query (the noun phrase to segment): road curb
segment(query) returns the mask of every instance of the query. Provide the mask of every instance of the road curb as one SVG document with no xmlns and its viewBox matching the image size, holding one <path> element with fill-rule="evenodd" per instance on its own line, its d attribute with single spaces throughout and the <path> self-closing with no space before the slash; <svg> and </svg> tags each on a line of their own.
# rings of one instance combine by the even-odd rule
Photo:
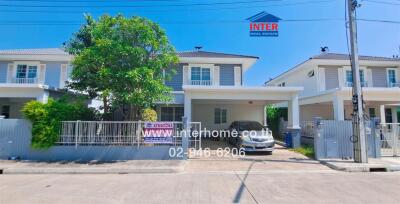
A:
<svg viewBox="0 0 400 204">
<path fill-rule="evenodd" d="M 163 173 L 179 173 L 184 171 L 184 167 L 165 168 L 145 168 L 141 169 L 127 168 L 46 168 L 35 167 L 31 168 L 7 168 L 0 170 L 0 173 L 2 170 L 2 174 L 142 174 Z"/>
<path fill-rule="evenodd" d="M 332 169 L 340 171 L 349 172 L 389 172 L 400 171 L 400 165 L 395 165 L 375 164 L 361 164 L 351 163 L 353 164 L 346 163 L 342 163 L 326 161 L 320 161 L 322 165 L 323 164 L 327 166 Z"/>
</svg>

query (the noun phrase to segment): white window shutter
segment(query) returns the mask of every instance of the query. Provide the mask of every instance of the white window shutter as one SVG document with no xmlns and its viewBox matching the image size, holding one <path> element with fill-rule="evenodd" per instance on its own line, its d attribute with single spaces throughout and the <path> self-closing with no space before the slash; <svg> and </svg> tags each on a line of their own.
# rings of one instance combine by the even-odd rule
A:
<svg viewBox="0 0 400 204">
<path fill-rule="evenodd" d="M 60 83 L 59 88 L 64 88 L 66 83 L 65 83 L 68 79 L 68 69 L 67 64 L 63 64 L 61 65 L 60 78 Z"/>
<path fill-rule="evenodd" d="M 38 77 L 39 75 L 38 82 L 40 84 L 44 84 L 45 82 L 45 76 L 46 68 L 46 64 L 40 64 L 39 67 L 39 73 Z"/>
<path fill-rule="evenodd" d="M 14 64 L 8 64 L 7 79 L 7 83 L 11 83 L 13 82 L 13 78 L 16 77 L 14 73 L 16 73 L 14 69 Z"/>
<path fill-rule="evenodd" d="M 189 73 L 189 66 L 183 66 L 183 85 L 187 85 L 189 84 L 188 81 L 190 76 Z"/>
<path fill-rule="evenodd" d="M 214 66 L 214 74 L 210 76 L 214 77 L 212 78 L 213 82 L 213 84 L 211 85 L 218 86 L 220 85 L 220 67 L 218 66 Z"/>
<path fill-rule="evenodd" d="M 237 66 L 235 66 L 234 69 L 234 84 L 235 86 L 239 86 L 243 85 L 241 83 L 241 67 Z"/>
</svg>

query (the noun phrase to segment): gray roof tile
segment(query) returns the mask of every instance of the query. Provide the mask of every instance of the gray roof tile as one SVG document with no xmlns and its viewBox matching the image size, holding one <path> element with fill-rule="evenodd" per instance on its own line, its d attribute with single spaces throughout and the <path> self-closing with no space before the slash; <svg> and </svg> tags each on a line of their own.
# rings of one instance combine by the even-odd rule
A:
<svg viewBox="0 0 400 204">
<path fill-rule="evenodd" d="M 70 55 L 62 49 L 60 48 L 38 48 L 36 49 L 16 49 L 4 50 L 0 50 L 0 55 Z"/>
<path fill-rule="evenodd" d="M 179 57 L 201 57 L 220 58 L 254 58 L 258 59 L 258 57 L 253 56 L 241 55 L 235 54 L 219 53 L 215 52 L 197 51 L 185 51 L 183 52 L 179 52 L 177 53 Z"/>
<path fill-rule="evenodd" d="M 345 54 L 331 53 L 325 53 L 309 58 L 312 59 L 325 59 L 342 60 L 349 60 L 349 55 Z M 360 55 L 359 58 L 359 60 L 378 61 L 400 61 L 400 58 L 381 57 L 375 56 L 364 56 Z"/>
</svg>

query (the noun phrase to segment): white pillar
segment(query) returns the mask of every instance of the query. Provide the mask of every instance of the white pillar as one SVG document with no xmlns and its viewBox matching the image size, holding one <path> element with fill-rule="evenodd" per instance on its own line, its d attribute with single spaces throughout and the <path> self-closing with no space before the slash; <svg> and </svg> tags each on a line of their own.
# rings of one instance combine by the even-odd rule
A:
<svg viewBox="0 0 400 204">
<path fill-rule="evenodd" d="M 267 126 L 268 125 L 267 122 L 268 121 L 267 116 L 268 118 L 267 111 L 267 107 L 269 106 L 265 105 L 263 110 L 264 112 L 263 116 L 264 114 L 263 120 L 264 126 Z"/>
<path fill-rule="evenodd" d="M 294 94 L 291 99 L 288 103 L 288 128 L 296 129 L 300 128 L 299 115 L 299 105 L 298 94 Z"/>
<path fill-rule="evenodd" d="M 384 105 L 380 105 L 380 119 L 382 124 L 385 124 L 386 122 L 385 110 L 385 106 Z"/>
<path fill-rule="evenodd" d="M 343 99 L 337 96 L 335 98 L 334 96 L 333 102 L 334 118 L 334 120 L 341 121 L 345 120 L 344 119 L 344 103 Z"/>
<path fill-rule="evenodd" d="M 49 96 L 49 92 L 47 91 L 42 91 L 44 92 L 40 95 L 36 97 L 36 100 L 43 103 L 47 103 L 48 101 Z"/>
<path fill-rule="evenodd" d="M 192 100 L 190 96 L 190 95 L 185 93 L 184 102 L 184 118 L 185 116 L 188 122 L 192 122 L 191 113 L 192 115 Z"/>
</svg>

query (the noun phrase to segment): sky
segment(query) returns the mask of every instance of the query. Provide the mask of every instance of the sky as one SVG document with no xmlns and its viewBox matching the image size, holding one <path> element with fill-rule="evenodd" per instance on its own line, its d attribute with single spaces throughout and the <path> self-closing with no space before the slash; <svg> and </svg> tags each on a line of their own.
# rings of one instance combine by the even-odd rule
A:
<svg viewBox="0 0 400 204">
<path fill-rule="evenodd" d="M 70 38 L 72 34 L 78 30 L 83 21 L 83 14 L 88 13 L 96 17 L 106 13 L 112 15 L 120 13 L 128 17 L 133 16 L 140 16 L 148 18 L 160 24 L 167 34 L 170 41 L 177 51 L 186 51 L 193 50 L 195 46 L 202 46 L 204 51 L 209 51 L 258 56 L 260 60 L 245 74 L 245 84 L 249 86 L 257 86 L 313 56 L 320 54 L 320 47 L 328 46 L 330 52 L 339 53 L 347 53 L 345 21 L 345 0 L 192 0 L 0 0 L 0 49 L 37 48 L 59 47 Z M 390 57 L 394 54 L 400 54 L 400 0 L 363 0 L 357 11 L 357 18 L 362 19 L 396 21 L 391 23 L 364 21 L 358 21 L 358 33 L 359 53 L 363 55 L 385 56 Z M 274 15 L 284 20 L 279 23 L 279 37 L 249 37 L 249 24 L 245 19 L 263 11 Z"/>
</svg>

